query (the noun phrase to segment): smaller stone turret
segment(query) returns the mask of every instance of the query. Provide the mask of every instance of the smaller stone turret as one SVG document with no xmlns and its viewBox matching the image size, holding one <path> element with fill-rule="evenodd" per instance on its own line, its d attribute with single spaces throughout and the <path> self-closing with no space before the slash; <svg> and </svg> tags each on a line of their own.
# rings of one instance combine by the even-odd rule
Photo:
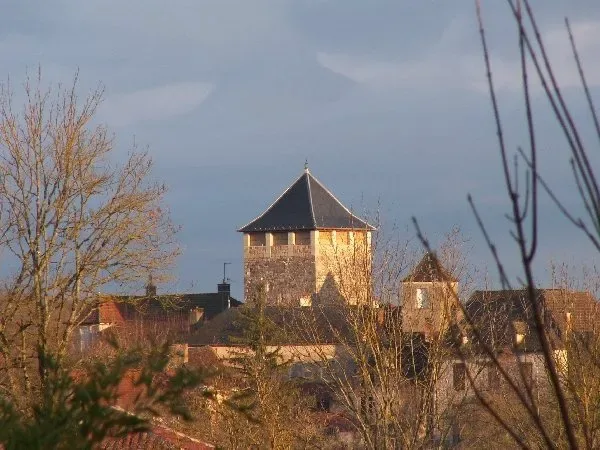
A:
<svg viewBox="0 0 600 450">
<path fill-rule="evenodd" d="M 446 331 L 451 324 L 457 323 L 461 314 L 457 298 L 458 286 L 458 280 L 443 267 L 434 253 L 428 251 L 407 277 L 403 279 L 401 292 L 402 320 L 403 331 L 411 333 L 422 333 L 429 339 Z"/>
</svg>

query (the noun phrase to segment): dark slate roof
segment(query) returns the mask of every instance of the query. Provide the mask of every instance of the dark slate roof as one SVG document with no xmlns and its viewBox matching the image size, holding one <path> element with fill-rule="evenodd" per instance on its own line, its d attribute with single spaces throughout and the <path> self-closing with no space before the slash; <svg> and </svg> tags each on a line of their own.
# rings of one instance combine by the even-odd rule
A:
<svg viewBox="0 0 600 450">
<path fill-rule="evenodd" d="M 374 228 L 365 221 L 356 216 L 341 203 L 337 198 L 307 170 L 260 216 L 238 230 L 242 232 L 281 231 L 325 229 L 363 229 L 374 230 Z"/>
<path fill-rule="evenodd" d="M 240 301 L 224 293 L 197 293 L 193 294 L 172 294 L 160 295 L 150 298 L 146 296 L 115 296 L 110 299 L 124 320 L 133 320 L 140 316 L 158 318 L 166 314 L 174 312 L 190 311 L 196 308 L 202 308 L 204 311 L 204 317 L 208 320 L 213 318 L 230 307 L 236 307 L 242 305 Z M 89 325 L 98 324 L 101 320 L 98 309 L 93 307 L 81 325 Z"/>
<path fill-rule="evenodd" d="M 523 351 L 539 351 L 541 347 L 535 328 L 535 323 L 533 313 L 533 306 L 528 298 L 526 290 L 475 291 L 465 305 L 467 315 L 478 329 L 484 342 L 493 348 L 498 349 L 512 347 L 516 333 L 523 334 L 525 338 L 523 344 L 519 347 Z M 589 293 L 556 289 L 537 289 L 535 293 L 535 299 L 543 306 L 544 318 L 551 342 L 557 348 L 561 348 L 564 344 L 562 340 L 567 328 L 566 312 L 571 313 L 571 329 L 575 332 L 584 332 L 591 329 L 597 320 L 599 309 L 597 300 Z"/>
<path fill-rule="evenodd" d="M 427 252 L 421 260 L 408 276 L 404 278 L 403 282 L 432 282 L 436 281 L 453 282 L 459 281 L 445 269 L 441 264 L 435 254 L 431 252 Z"/>
<path fill-rule="evenodd" d="M 465 307 L 467 316 L 480 335 L 480 343 L 474 335 L 469 337 L 469 341 L 475 344 L 483 344 L 498 351 L 507 348 L 511 348 L 514 344 L 515 334 L 518 332 L 526 336 L 520 350 L 525 351 L 540 351 L 540 345 L 538 337 L 535 331 L 535 327 L 532 308 L 524 290 L 499 290 L 495 291 L 475 291 L 467 301 Z M 535 295 L 540 299 L 540 292 Z"/>
</svg>

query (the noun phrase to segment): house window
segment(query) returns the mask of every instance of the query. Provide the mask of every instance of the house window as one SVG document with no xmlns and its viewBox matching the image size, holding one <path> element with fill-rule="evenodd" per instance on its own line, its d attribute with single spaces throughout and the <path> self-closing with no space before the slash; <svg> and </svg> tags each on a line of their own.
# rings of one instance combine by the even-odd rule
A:
<svg viewBox="0 0 600 450">
<path fill-rule="evenodd" d="M 427 289 L 423 288 L 417 288 L 416 293 L 416 307 L 419 309 L 429 308 L 430 307 L 430 303 L 429 292 Z"/>
<path fill-rule="evenodd" d="M 487 364 L 487 373 L 488 389 L 496 389 L 500 387 L 500 373 L 498 368 L 495 363 L 492 362 Z"/>
<path fill-rule="evenodd" d="M 286 232 L 277 232 L 272 234 L 273 238 L 273 245 L 276 246 L 281 246 L 288 245 L 288 233 Z"/>
<path fill-rule="evenodd" d="M 453 366 L 453 386 L 454 390 L 459 391 L 463 391 L 466 387 L 466 368 L 464 363 L 455 363 Z"/>
<path fill-rule="evenodd" d="M 251 233 L 250 236 L 250 246 L 265 246 L 266 242 L 265 235 L 264 233 Z"/>
<path fill-rule="evenodd" d="M 295 232 L 295 244 L 298 245 L 310 245 L 310 232 L 308 231 L 303 231 L 299 232 Z"/>
<path fill-rule="evenodd" d="M 307 296 L 300 297 L 300 306 L 304 307 L 308 307 L 312 306 L 312 297 L 311 295 L 307 295 Z"/>
</svg>

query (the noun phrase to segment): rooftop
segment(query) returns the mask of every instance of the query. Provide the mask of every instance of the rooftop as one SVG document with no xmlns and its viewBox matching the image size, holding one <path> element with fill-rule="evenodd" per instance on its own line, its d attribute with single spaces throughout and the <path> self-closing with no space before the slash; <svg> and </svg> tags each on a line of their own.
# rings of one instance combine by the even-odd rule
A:
<svg viewBox="0 0 600 450">
<path fill-rule="evenodd" d="M 442 266 L 435 254 L 427 251 L 421 260 L 408 276 L 404 278 L 403 282 L 457 282 L 457 279 Z"/>
<path fill-rule="evenodd" d="M 244 232 L 259 232 L 328 229 L 359 229 L 374 230 L 375 228 L 362 219 L 356 216 L 337 199 L 334 195 L 305 168 L 301 176 L 277 198 L 273 204 L 263 213 L 258 217 L 237 231 Z"/>
</svg>

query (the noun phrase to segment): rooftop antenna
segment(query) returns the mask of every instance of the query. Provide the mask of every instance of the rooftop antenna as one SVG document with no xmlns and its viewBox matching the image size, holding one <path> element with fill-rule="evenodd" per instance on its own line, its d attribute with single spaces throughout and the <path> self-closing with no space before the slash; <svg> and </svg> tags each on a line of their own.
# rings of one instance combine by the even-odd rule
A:
<svg viewBox="0 0 600 450">
<path fill-rule="evenodd" d="M 228 283 L 229 280 L 226 275 L 226 267 L 232 263 L 228 262 L 224 262 L 223 265 L 223 279 L 222 284 L 218 286 L 219 292 L 223 292 L 226 293 L 227 299 L 227 310 L 231 307 L 230 286 Z"/>
<path fill-rule="evenodd" d="M 226 266 L 232 264 L 229 262 L 224 262 L 223 265 L 223 283 L 227 283 L 229 280 L 226 276 Z"/>
</svg>

